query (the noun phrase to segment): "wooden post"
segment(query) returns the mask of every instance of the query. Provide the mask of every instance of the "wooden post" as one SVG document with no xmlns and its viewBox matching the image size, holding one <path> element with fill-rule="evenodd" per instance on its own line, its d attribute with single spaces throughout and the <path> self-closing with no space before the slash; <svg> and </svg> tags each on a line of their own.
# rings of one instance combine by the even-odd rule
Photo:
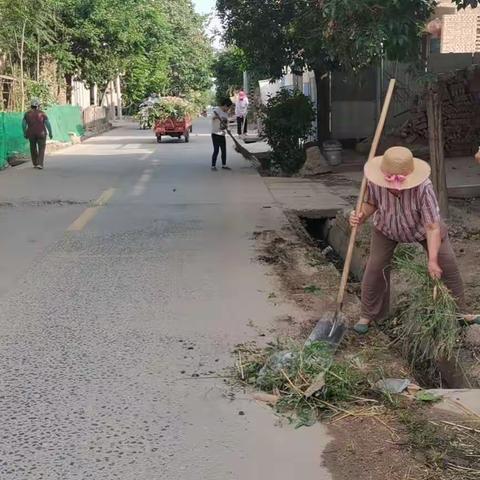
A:
<svg viewBox="0 0 480 480">
<path fill-rule="evenodd" d="M 435 86 L 429 86 L 427 89 L 427 107 L 428 127 L 430 154 L 430 162 L 432 170 L 432 180 L 439 203 L 441 213 L 443 218 L 449 217 L 448 194 L 444 153 L 443 127 L 442 110 L 442 104 L 440 94 Z"/>
<path fill-rule="evenodd" d="M 317 137 L 320 147 L 322 142 L 331 138 L 330 117 L 331 108 L 330 87 L 330 79 L 329 72 L 321 69 L 314 69 L 316 85 L 317 129 Z"/>
</svg>

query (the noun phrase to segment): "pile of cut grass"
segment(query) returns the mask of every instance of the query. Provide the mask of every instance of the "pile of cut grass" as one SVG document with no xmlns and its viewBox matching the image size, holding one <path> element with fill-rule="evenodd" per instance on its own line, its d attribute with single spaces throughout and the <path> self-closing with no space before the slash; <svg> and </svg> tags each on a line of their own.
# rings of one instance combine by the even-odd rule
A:
<svg viewBox="0 0 480 480">
<path fill-rule="evenodd" d="M 261 350 L 250 347 L 238 349 L 237 373 L 241 380 L 265 392 L 278 396 L 276 410 L 283 414 L 294 413 L 298 427 L 314 424 L 323 413 L 338 413 L 357 401 L 362 395 L 370 390 L 371 386 L 366 377 L 358 369 L 346 362 L 334 362 L 331 347 L 324 342 L 315 342 L 305 345 L 289 340 L 284 342 L 278 341 Z"/>
<path fill-rule="evenodd" d="M 408 281 L 410 288 L 408 292 L 403 295 L 398 305 L 395 321 L 396 325 L 395 333 L 402 345 L 406 356 L 414 367 L 427 364 L 433 365 L 443 360 L 451 360 L 457 352 L 461 334 L 460 318 L 457 305 L 451 293 L 442 282 L 431 278 L 426 263 L 418 261 L 414 251 L 404 250 L 401 255 L 396 255 L 394 261 L 394 267 L 399 270 Z"/>
</svg>

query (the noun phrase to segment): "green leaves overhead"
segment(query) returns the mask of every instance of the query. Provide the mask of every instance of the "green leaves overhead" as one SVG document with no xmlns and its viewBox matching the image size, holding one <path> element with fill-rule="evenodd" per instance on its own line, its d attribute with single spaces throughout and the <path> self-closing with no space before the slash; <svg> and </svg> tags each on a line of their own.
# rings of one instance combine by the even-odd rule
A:
<svg viewBox="0 0 480 480">
<path fill-rule="evenodd" d="M 68 28 L 68 34 L 74 55 L 77 69 L 81 76 L 90 83 L 103 83 L 119 73 L 125 73 L 127 95 L 130 101 L 138 101 L 148 93 L 176 94 L 185 93 L 194 89 L 206 89 L 210 84 L 210 71 L 212 52 L 210 44 L 203 32 L 203 18 L 194 12 L 191 0 L 177 0 L 173 2 L 165 0 L 62 0 L 64 21 Z"/>
<path fill-rule="evenodd" d="M 193 90 L 204 90 L 210 86 L 212 55 L 212 47 L 204 32 L 205 19 L 194 11 L 191 0 L 89 0 L 0 0 L 0 48 L 7 58 L 7 74 L 18 75 L 18 65 L 23 64 L 25 79 L 34 78 L 40 62 L 47 57 L 53 59 L 62 74 L 77 76 L 91 85 L 97 83 L 101 89 L 120 73 L 123 78 L 128 102 L 137 102 L 150 93 L 173 94 L 185 94 Z"/>
<path fill-rule="evenodd" d="M 217 95 L 217 102 L 219 102 L 226 97 L 232 96 L 234 90 L 242 86 L 243 84 L 243 73 L 247 68 L 247 64 L 245 56 L 242 50 L 237 47 L 233 46 L 219 53 L 216 58 L 213 67 L 213 72 L 216 79 Z"/>
<path fill-rule="evenodd" d="M 273 77 L 281 76 L 286 65 L 295 69 L 308 68 L 324 70 L 333 67 L 357 70 L 373 63 L 384 53 L 389 58 L 402 60 L 419 57 L 421 33 L 436 4 L 436 0 L 358 0 L 354 2 L 343 0 L 218 0 L 217 6 L 226 31 L 226 42 L 241 46 L 250 61 L 267 68 Z"/>
</svg>

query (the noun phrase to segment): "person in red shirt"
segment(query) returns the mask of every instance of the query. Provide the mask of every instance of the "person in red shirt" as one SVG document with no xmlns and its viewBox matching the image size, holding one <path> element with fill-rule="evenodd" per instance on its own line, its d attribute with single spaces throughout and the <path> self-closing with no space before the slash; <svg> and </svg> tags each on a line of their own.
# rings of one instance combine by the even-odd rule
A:
<svg viewBox="0 0 480 480">
<path fill-rule="evenodd" d="M 47 116 L 40 108 L 40 101 L 34 97 L 31 102 L 31 109 L 25 113 L 22 124 L 25 138 L 29 140 L 30 144 L 31 157 L 34 168 L 42 170 L 44 166 L 44 160 L 46 145 L 47 135 L 47 131 L 50 139 L 52 139 L 52 128 Z"/>
</svg>

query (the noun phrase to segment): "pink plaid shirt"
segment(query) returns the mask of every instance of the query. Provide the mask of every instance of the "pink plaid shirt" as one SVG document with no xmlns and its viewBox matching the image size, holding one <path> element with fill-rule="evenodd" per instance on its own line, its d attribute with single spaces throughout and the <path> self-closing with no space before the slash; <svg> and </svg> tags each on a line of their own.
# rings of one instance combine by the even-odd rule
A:
<svg viewBox="0 0 480 480">
<path fill-rule="evenodd" d="M 399 192 L 398 196 L 387 189 L 369 182 L 365 202 L 378 208 L 373 218 L 374 225 L 383 235 L 392 240 L 403 243 L 423 242 L 426 238 L 426 226 L 431 224 L 440 223 L 441 219 L 438 203 L 431 180 L 427 180 L 417 187 Z"/>
</svg>

